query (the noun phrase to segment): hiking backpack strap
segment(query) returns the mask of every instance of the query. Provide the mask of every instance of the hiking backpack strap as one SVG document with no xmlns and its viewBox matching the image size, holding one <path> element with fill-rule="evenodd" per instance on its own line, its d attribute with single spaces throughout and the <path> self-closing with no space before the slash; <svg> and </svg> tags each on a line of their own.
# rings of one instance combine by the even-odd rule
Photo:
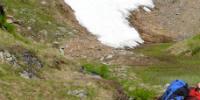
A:
<svg viewBox="0 0 200 100">
<path fill-rule="evenodd" d="M 173 95 L 177 90 L 186 86 L 187 85 L 184 81 L 180 80 L 176 80 L 174 81 L 173 81 L 167 89 L 163 96 L 162 95 L 162 99 L 160 100 L 172 100 L 170 99 L 174 100 L 175 99 L 176 100 L 182 100 L 185 98 L 183 96 Z M 171 98 L 175 98 L 173 99 Z"/>
</svg>

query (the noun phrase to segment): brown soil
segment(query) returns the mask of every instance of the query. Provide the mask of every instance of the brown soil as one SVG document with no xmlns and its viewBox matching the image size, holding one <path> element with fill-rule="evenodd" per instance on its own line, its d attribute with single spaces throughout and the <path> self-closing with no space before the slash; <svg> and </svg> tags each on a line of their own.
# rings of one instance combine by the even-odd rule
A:
<svg viewBox="0 0 200 100">
<path fill-rule="evenodd" d="M 198 0 L 154 0 L 155 6 L 156 6 L 151 13 L 148 13 L 140 10 L 140 12 L 133 12 L 131 18 L 130 17 L 131 24 L 135 26 L 139 31 L 144 39 L 148 42 L 162 42 L 169 41 L 167 40 L 170 39 L 165 37 L 169 37 L 175 40 L 181 40 L 194 35 L 195 34 L 200 33 L 200 27 L 199 29 L 200 23 L 200 15 L 199 10 L 200 12 L 200 5 L 199 7 L 200 1 Z"/>
</svg>

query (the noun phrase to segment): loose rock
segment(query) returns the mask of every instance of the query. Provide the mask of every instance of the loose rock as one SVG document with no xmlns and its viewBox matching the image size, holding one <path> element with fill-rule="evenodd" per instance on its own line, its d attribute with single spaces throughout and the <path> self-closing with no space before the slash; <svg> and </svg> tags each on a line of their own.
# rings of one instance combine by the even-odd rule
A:
<svg viewBox="0 0 200 100">
<path fill-rule="evenodd" d="M 86 98 L 88 94 L 85 90 L 71 90 L 73 91 L 68 91 L 67 93 L 68 95 L 72 95 L 80 98 Z"/>
</svg>

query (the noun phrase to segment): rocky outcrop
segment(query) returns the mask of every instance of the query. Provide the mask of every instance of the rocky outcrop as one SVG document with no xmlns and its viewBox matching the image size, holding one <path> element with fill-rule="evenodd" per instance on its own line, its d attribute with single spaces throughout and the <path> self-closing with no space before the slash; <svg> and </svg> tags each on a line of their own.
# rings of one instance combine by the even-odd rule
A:
<svg viewBox="0 0 200 100">
<path fill-rule="evenodd" d="M 69 95 L 70 95 L 78 97 L 82 100 L 82 99 L 86 98 L 88 94 L 87 91 L 83 90 L 71 90 L 66 93 Z"/>
<path fill-rule="evenodd" d="M 16 55 L 11 54 L 9 51 L 5 50 L 0 50 L 0 62 L 6 63 L 10 64 L 14 66 L 17 66 L 17 60 L 15 56 Z"/>
<path fill-rule="evenodd" d="M 37 73 L 43 66 L 43 65 L 39 59 L 34 56 L 33 55 L 32 53 L 28 52 L 24 52 L 23 57 L 23 61 L 26 67 L 24 71 L 20 73 L 21 76 L 28 79 L 37 78 Z"/>
<path fill-rule="evenodd" d="M 0 50 L 0 61 L 1 63 L 5 63 L 9 64 L 13 66 L 13 68 L 18 69 L 24 69 L 20 72 L 20 76 L 24 78 L 30 79 L 35 78 L 37 77 L 37 73 L 43 66 L 42 62 L 35 56 L 31 53 L 29 52 L 25 52 L 21 54 L 20 53 L 19 51 L 18 56 L 17 56 L 13 53 L 12 53 L 7 50 Z"/>
<path fill-rule="evenodd" d="M 196 34 L 200 32 L 199 23 L 200 16 L 199 12 L 200 8 L 199 4 L 200 2 L 199 0 L 191 0 L 193 1 L 185 0 L 154 0 L 155 5 L 155 9 L 153 9 L 151 13 L 148 13 L 143 11 L 137 12 L 137 11 L 132 13 L 132 17 L 130 19 L 132 25 L 138 29 L 144 39 L 148 42 L 164 42 L 169 39 L 166 37 L 169 37 L 176 41 L 182 40 L 186 38 L 191 37 Z"/>
</svg>

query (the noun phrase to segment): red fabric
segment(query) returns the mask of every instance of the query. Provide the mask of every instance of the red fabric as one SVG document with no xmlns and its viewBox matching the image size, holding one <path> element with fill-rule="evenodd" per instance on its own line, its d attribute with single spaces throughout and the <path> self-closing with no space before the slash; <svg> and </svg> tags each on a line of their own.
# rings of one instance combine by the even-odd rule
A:
<svg viewBox="0 0 200 100">
<path fill-rule="evenodd" d="M 197 92 L 195 88 L 191 88 L 189 92 L 189 97 L 191 98 L 195 97 L 193 98 L 196 98 L 196 100 L 200 100 L 200 92 L 198 90 Z M 195 100 L 193 99 L 188 99 L 191 100 Z"/>
</svg>

